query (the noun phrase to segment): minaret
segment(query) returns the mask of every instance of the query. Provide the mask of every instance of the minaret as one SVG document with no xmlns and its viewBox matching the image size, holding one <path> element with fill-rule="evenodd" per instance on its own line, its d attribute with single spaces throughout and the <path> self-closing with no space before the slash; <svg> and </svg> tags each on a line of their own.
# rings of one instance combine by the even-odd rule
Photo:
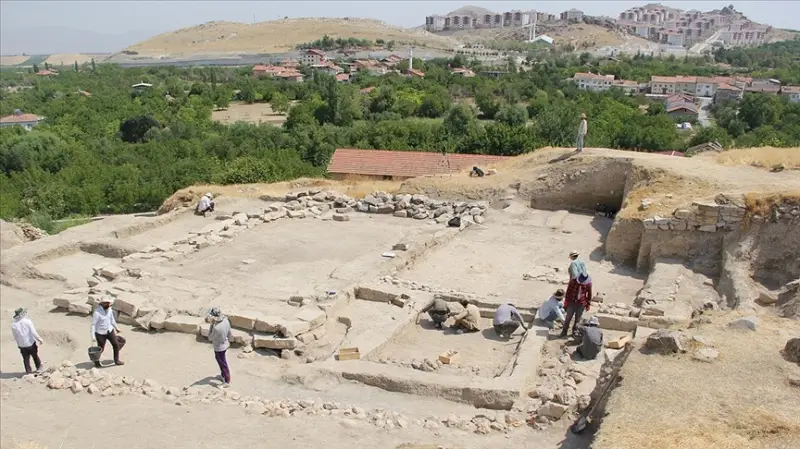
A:
<svg viewBox="0 0 800 449">
<path fill-rule="evenodd" d="M 412 70 L 413 68 L 413 45 L 409 50 L 409 63 L 408 70 Z"/>
</svg>

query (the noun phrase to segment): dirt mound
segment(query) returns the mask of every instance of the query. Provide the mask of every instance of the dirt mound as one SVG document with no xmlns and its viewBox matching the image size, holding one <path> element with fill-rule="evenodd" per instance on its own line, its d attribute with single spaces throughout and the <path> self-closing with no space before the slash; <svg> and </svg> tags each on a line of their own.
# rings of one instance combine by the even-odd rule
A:
<svg viewBox="0 0 800 449">
<path fill-rule="evenodd" d="M 251 24 L 231 22 L 211 22 L 159 35 L 128 47 L 125 51 L 136 51 L 140 56 L 155 55 L 178 55 L 208 53 L 269 53 L 293 51 L 297 45 L 312 42 L 325 36 L 374 40 L 379 39 L 413 43 L 420 46 L 443 49 L 451 49 L 456 42 L 451 39 L 434 35 L 425 31 L 400 28 L 377 20 L 352 18 L 300 18 L 271 21 Z"/>
<path fill-rule="evenodd" d="M 22 229 L 15 224 L 0 219 L 0 249 L 6 249 L 23 243 L 26 239 Z"/>
</svg>

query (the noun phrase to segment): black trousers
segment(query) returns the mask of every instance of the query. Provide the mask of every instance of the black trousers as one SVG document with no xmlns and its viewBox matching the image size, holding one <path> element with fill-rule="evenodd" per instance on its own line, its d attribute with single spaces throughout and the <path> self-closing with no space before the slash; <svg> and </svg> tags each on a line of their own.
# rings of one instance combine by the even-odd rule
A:
<svg viewBox="0 0 800 449">
<path fill-rule="evenodd" d="M 113 358 L 115 363 L 119 362 L 119 358 L 120 346 L 117 337 L 116 333 L 117 332 L 113 331 L 105 335 L 95 333 L 95 337 L 98 345 L 103 351 L 107 340 L 111 344 L 113 351 Z"/>
<path fill-rule="evenodd" d="M 576 302 L 572 302 L 566 309 L 566 315 L 564 325 L 561 334 L 566 336 L 571 322 L 574 317 L 572 332 L 574 334 L 578 327 L 581 321 L 582 316 L 584 312 L 584 306 Z"/>
<path fill-rule="evenodd" d="M 30 374 L 33 372 L 31 368 L 30 361 L 32 357 L 36 368 L 38 371 L 41 367 L 41 361 L 38 355 L 38 347 L 36 343 L 31 346 L 23 348 L 19 348 L 21 354 L 23 358 L 23 362 L 26 374 Z"/>
</svg>

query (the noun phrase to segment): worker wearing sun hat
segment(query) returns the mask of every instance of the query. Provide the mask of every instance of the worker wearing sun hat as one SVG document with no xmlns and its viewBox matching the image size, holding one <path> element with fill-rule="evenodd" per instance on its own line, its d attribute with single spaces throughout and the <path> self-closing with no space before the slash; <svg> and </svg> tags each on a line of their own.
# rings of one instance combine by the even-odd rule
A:
<svg viewBox="0 0 800 449">
<path fill-rule="evenodd" d="M 215 307 L 209 311 L 208 319 L 211 323 L 209 330 L 208 338 L 212 343 L 215 354 L 215 358 L 220 370 L 220 374 L 219 378 L 223 383 L 224 387 L 228 386 L 231 381 L 230 369 L 226 357 L 226 351 L 230 346 L 230 342 L 233 338 L 230 322 L 226 316 L 221 313 L 220 309 Z"/>
<path fill-rule="evenodd" d="M 198 203 L 196 209 L 196 214 L 201 215 L 205 215 L 206 212 L 214 212 L 214 207 L 215 207 L 212 195 L 210 192 L 206 192 L 203 196 Z"/>
<path fill-rule="evenodd" d="M 125 365 L 119 358 L 121 346 L 116 335 L 122 332 L 117 328 L 117 324 L 112 307 L 113 299 L 110 295 L 104 295 L 101 300 L 93 315 L 91 327 L 92 342 L 103 350 L 107 341 L 111 343 L 113 349 L 114 365 Z M 99 360 L 94 362 L 96 367 L 101 367 Z"/>
<path fill-rule="evenodd" d="M 32 357 L 37 373 L 42 367 L 42 363 L 38 355 L 38 348 L 37 344 L 42 345 L 43 341 L 36 330 L 32 320 L 28 317 L 26 309 L 22 308 L 15 309 L 12 326 L 12 334 L 23 358 L 23 362 L 26 374 L 33 374 L 30 363 Z"/>
<path fill-rule="evenodd" d="M 580 114 L 580 122 L 578 130 L 577 139 L 577 151 L 578 153 L 582 152 L 583 148 L 584 142 L 585 137 L 588 131 L 588 126 L 585 113 Z"/>
</svg>

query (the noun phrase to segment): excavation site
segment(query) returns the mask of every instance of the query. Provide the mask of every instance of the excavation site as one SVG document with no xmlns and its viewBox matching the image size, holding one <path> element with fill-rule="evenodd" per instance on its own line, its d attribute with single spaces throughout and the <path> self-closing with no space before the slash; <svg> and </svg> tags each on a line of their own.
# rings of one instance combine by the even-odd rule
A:
<svg viewBox="0 0 800 449">
<path fill-rule="evenodd" d="M 157 213 L 111 216 L 31 241 L 2 247 L 2 279 L 2 448 L 33 439 L 47 447 L 82 448 L 111 444 L 132 449 L 150 447 L 209 447 L 236 440 L 234 447 L 346 448 L 357 442 L 367 448 L 471 448 L 496 447 L 625 449 L 642 448 L 800 448 L 800 172 L 717 165 L 713 153 L 687 158 L 596 149 L 577 154 L 561 149 L 546 149 L 498 163 L 490 176 L 475 178 L 465 173 L 425 176 L 397 182 L 302 180 L 274 185 L 194 186 L 175 193 Z M 595 321 L 603 335 L 602 350 L 590 360 L 575 352 L 582 340 L 560 337 L 561 326 L 549 329 L 536 312 L 559 289 L 568 290 L 571 252 L 586 264 L 593 290 L 581 322 Z M 109 297 L 125 345 L 120 352 L 124 365 L 115 366 L 107 344 L 97 368 L 87 355 L 95 309 Z M 38 351 L 46 365 L 39 373 L 26 375 L 9 327 L 16 309 L 24 307 L 45 342 Z M 231 324 L 230 386 L 222 385 L 209 336 L 209 311 L 217 308 Z M 523 324 L 509 336 L 499 336 L 492 321 L 498 308 L 511 302 L 519 312 Z M 441 299 L 452 314 L 439 329 L 423 309 Z M 458 330 L 455 321 L 476 307 L 480 317 L 475 331 Z M 206 191 L 214 195 L 215 211 L 204 216 L 195 213 L 195 204 Z M 116 422 L 103 437 L 87 425 L 87 414 L 100 422 Z"/>
</svg>

